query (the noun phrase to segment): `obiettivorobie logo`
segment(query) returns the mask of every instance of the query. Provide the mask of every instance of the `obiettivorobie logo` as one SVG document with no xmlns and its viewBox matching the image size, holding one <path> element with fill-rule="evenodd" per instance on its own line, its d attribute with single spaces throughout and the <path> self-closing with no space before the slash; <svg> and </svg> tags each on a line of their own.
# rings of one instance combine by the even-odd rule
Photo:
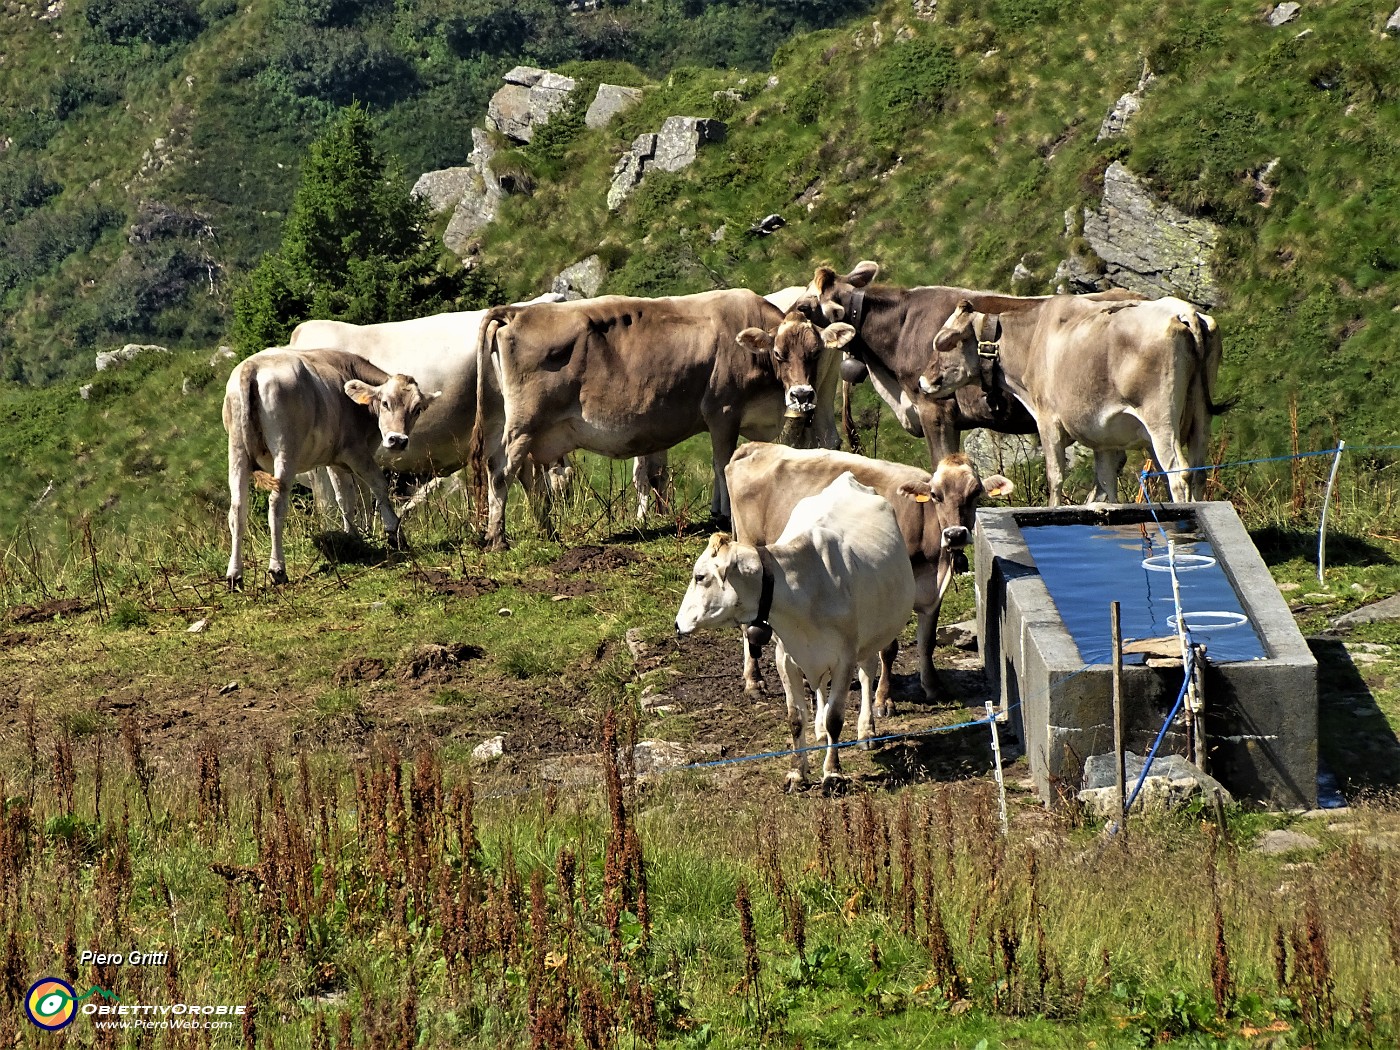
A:
<svg viewBox="0 0 1400 1050">
<path fill-rule="evenodd" d="M 110 990 L 94 985 L 80 996 L 68 981 L 53 977 L 45 977 L 33 983 L 25 997 L 25 1009 L 28 1019 L 36 1026 L 47 1031 L 59 1031 L 71 1024 L 77 1014 L 77 1004 L 97 994 L 110 1001 L 120 1001 L 118 996 Z"/>
</svg>

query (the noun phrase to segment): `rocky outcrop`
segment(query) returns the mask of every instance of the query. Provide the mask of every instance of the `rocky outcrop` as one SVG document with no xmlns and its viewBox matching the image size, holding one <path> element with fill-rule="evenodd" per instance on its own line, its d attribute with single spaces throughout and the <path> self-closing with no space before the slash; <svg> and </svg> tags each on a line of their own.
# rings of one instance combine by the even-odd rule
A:
<svg viewBox="0 0 1400 1050">
<path fill-rule="evenodd" d="M 932 20 L 936 17 L 937 7 L 937 0 L 913 0 L 913 14 L 915 18 L 922 20 Z"/>
<path fill-rule="evenodd" d="M 1105 172 L 1103 202 L 1098 210 L 1084 209 L 1084 235 L 1103 264 L 1102 277 L 1108 283 L 1154 296 L 1175 295 L 1208 307 L 1219 301 L 1219 293 L 1209 261 L 1220 236 L 1220 229 L 1206 220 L 1189 217 L 1170 205 L 1154 199 L 1138 179 L 1120 162 L 1113 162 Z"/>
<path fill-rule="evenodd" d="M 1278 5 L 1269 12 L 1266 18 L 1268 24 L 1272 27 L 1277 27 L 1283 25 L 1297 17 L 1301 5 L 1296 2 L 1286 2 Z"/>
<path fill-rule="evenodd" d="M 420 176 L 411 191 L 413 195 L 427 199 L 431 214 L 435 215 L 455 207 L 477 178 L 479 173 L 469 165 L 427 172 Z"/>
<path fill-rule="evenodd" d="M 527 143 L 532 139 L 536 127 L 544 123 L 565 104 L 569 95 L 576 88 L 576 81 L 539 68 L 519 66 L 514 68 L 504 76 L 505 84 L 489 101 L 486 120 L 488 127 L 522 143 Z"/>
<path fill-rule="evenodd" d="M 1397 7 L 1388 20 L 1384 28 L 1385 32 L 1390 33 L 1400 34 L 1400 7 Z"/>
<path fill-rule="evenodd" d="M 562 295 L 569 300 L 595 297 L 600 290 L 607 271 L 600 257 L 595 254 L 568 267 L 559 273 L 552 284 L 551 291 Z"/>
<path fill-rule="evenodd" d="M 486 132 L 478 128 L 472 128 L 473 148 L 468 158 L 469 179 L 465 180 L 451 219 L 443 237 L 444 245 L 460 258 L 470 254 L 469 247 L 476 233 L 495 218 L 505 193 L 489 165 L 495 151 Z"/>
<path fill-rule="evenodd" d="M 1143 96 L 1146 90 L 1155 79 L 1154 75 L 1144 66 L 1143 73 L 1135 90 L 1121 95 L 1102 122 L 1095 141 L 1100 141 L 1123 134 L 1132 118 L 1141 108 Z"/>
<path fill-rule="evenodd" d="M 585 126 L 591 129 L 603 128 L 616 116 L 635 105 L 642 97 L 642 89 L 608 84 L 600 84 L 594 99 L 585 114 Z"/>
<path fill-rule="evenodd" d="M 647 172 L 653 169 L 672 172 L 681 170 L 694 162 L 699 148 L 704 144 L 723 141 L 728 128 L 723 122 L 710 118 L 672 116 L 667 119 L 658 133 L 638 136 L 628 153 L 621 158 L 615 168 L 607 199 L 609 210 L 616 210 L 641 181 Z"/>
</svg>

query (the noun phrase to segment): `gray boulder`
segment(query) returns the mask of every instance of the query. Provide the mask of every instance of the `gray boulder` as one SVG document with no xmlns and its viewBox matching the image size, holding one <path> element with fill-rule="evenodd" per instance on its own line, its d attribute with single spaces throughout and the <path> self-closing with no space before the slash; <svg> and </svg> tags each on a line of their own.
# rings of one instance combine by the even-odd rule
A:
<svg viewBox="0 0 1400 1050">
<path fill-rule="evenodd" d="M 1397 7 L 1388 20 L 1384 28 L 1384 32 L 1400 34 L 1400 7 Z"/>
<path fill-rule="evenodd" d="M 486 120 L 488 127 L 522 143 L 530 142 L 536 128 L 545 122 L 565 104 L 577 83 L 572 79 L 539 68 L 518 66 L 504 76 L 505 84 L 489 101 Z"/>
<path fill-rule="evenodd" d="M 1176 295 L 1208 307 L 1214 305 L 1220 297 L 1209 261 L 1221 234 L 1219 228 L 1206 220 L 1189 217 L 1170 205 L 1156 200 L 1121 162 L 1114 161 L 1105 172 L 1103 201 L 1099 209 L 1084 212 L 1084 233 L 1095 253 L 1105 262 L 1104 277 L 1112 284 L 1153 296 Z"/>
<path fill-rule="evenodd" d="M 119 350 L 97 353 L 95 360 L 95 365 L 97 372 L 119 367 L 145 353 L 155 353 L 170 354 L 167 348 L 152 344 L 127 344 Z"/>
<path fill-rule="evenodd" d="M 1278 5 L 1269 12 L 1266 20 L 1271 27 L 1278 27 L 1296 18 L 1301 6 L 1298 2 L 1286 2 Z"/>
<path fill-rule="evenodd" d="M 1155 759 L 1131 812 L 1169 812 L 1184 805 L 1197 796 L 1213 799 L 1218 796 L 1226 805 L 1232 801 L 1230 793 L 1217 781 L 1191 764 L 1184 756 L 1166 754 Z M 1116 776 L 1114 756 L 1110 753 L 1091 756 L 1085 762 L 1083 788 L 1077 796 L 1089 812 L 1103 819 L 1116 819 L 1118 815 L 1115 780 Z M 1130 795 L 1143 769 L 1144 758 L 1128 751 L 1125 755 L 1126 781 L 1125 792 Z"/>
<path fill-rule="evenodd" d="M 562 295 L 569 300 L 594 297 L 598 294 L 607 271 L 600 257 L 595 254 L 568 267 L 559 273 L 554 280 L 551 290 Z"/>
<path fill-rule="evenodd" d="M 427 172 L 420 176 L 411 191 L 414 196 L 422 197 L 428 202 L 431 213 L 435 215 L 455 207 L 476 180 L 478 174 L 472 166 L 462 166 Z"/>
<path fill-rule="evenodd" d="M 642 89 L 608 84 L 600 84 L 594 99 L 585 114 L 585 125 L 592 130 L 606 126 L 614 117 L 635 105 L 642 97 Z"/>
</svg>

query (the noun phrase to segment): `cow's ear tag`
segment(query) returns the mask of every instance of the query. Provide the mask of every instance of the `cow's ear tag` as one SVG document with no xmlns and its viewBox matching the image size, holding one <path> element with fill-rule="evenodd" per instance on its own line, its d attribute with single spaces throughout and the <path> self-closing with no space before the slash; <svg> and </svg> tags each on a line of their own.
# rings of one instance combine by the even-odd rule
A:
<svg viewBox="0 0 1400 1050">
<path fill-rule="evenodd" d="M 924 503 L 930 502 L 932 498 L 930 494 L 920 493 L 914 496 L 915 502 Z"/>
</svg>

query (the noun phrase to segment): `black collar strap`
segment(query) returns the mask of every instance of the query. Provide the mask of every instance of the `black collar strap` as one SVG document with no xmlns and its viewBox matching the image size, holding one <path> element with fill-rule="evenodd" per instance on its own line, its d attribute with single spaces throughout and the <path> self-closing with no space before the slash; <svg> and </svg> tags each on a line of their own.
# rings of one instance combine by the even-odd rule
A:
<svg viewBox="0 0 1400 1050">
<path fill-rule="evenodd" d="M 978 356 L 986 358 L 995 358 L 999 352 L 999 343 L 1002 331 L 999 315 L 993 314 L 982 315 L 977 347 Z"/>
<path fill-rule="evenodd" d="M 773 559 L 766 546 L 758 545 L 756 549 L 762 568 L 762 579 L 759 606 L 755 617 L 745 628 L 745 634 L 751 655 L 756 659 L 763 647 L 772 637 L 772 628 L 769 621 L 774 588 L 775 576 Z"/>
<path fill-rule="evenodd" d="M 844 320 L 859 333 L 860 326 L 863 315 L 864 300 L 866 292 L 864 288 L 853 289 L 847 314 Z"/>
</svg>

